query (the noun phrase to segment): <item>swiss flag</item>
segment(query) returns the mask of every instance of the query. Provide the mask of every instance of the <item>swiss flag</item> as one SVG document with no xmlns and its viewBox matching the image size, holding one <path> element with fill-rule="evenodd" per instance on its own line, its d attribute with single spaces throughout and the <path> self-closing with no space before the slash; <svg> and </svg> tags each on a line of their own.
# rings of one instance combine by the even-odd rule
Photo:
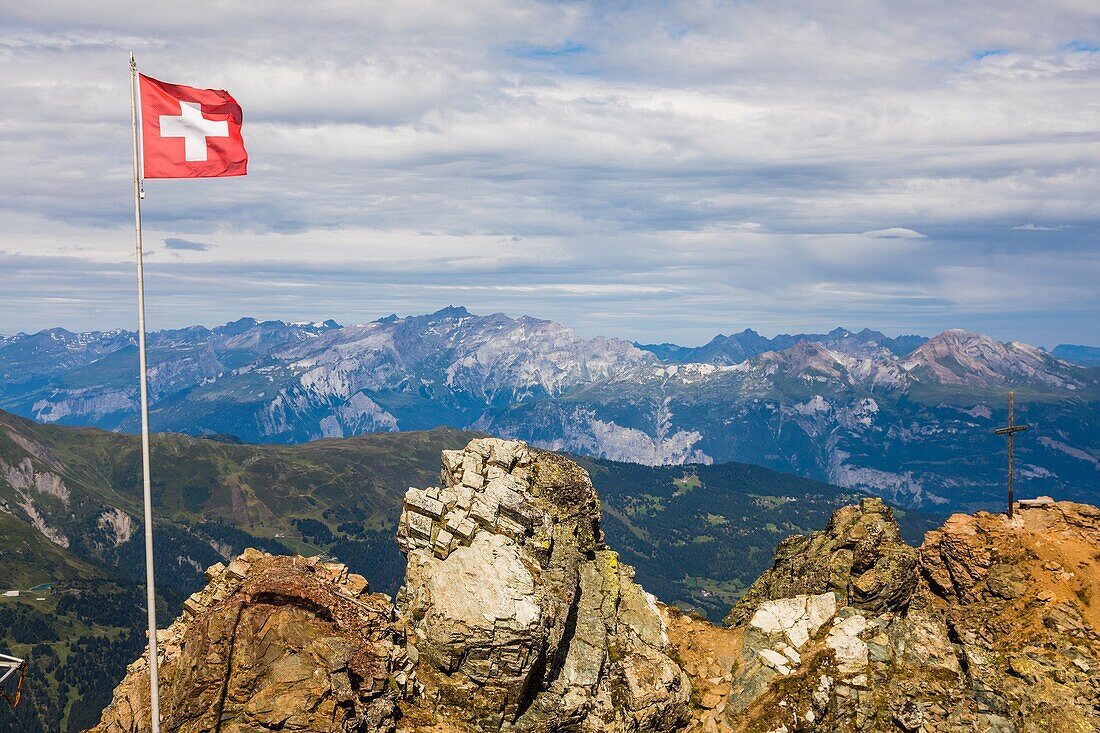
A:
<svg viewBox="0 0 1100 733">
<path fill-rule="evenodd" d="M 223 90 L 200 89 L 167 83 L 139 74 L 144 178 L 190 178 L 236 176 L 245 175 L 248 158 L 241 133 L 242 110 L 232 96 Z"/>
</svg>

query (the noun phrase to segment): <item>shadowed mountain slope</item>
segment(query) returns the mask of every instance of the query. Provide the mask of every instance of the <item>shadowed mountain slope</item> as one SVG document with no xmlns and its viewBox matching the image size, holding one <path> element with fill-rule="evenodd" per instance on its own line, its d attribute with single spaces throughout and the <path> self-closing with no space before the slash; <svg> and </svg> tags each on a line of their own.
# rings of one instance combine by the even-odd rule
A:
<svg viewBox="0 0 1100 733">
<path fill-rule="evenodd" d="M 582 338 L 564 325 L 528 317 L 482 316 L 454 307 L 423 316 L 396 317 L 355 325 L 239 321 L 212 329 L 196 327 L 150 334 L 152 424 L 155 431 L 234 436 L 248 442 L 287 444 L 376 432 L 430 429 L 441 425 L 518 438 L 553 450 L 650 465 L 744 461 L 850 488 L 870 490 L 896 504 L 940 513 L 999 506 L 1003 482 L 1003 442 L 991 432 L 1005 417 L 1006 391 L 1016 389 L 1018 418 L 1034 426 L 1018 443 L 1021 490 L 1100 502 L 1100 370 L 1071 363 L 1034 347 L 951 330 L 930 338 L 888 336 L 869 330 L 765 338 L 747 331 L 694 350 L 667 345 L 643 349 L 617 338 Z M 136 360 L 130 333 L 73 334 L 56 330 L 0 340 L 0 407 L 43 422 L 137 431 Z"/>
</svg>

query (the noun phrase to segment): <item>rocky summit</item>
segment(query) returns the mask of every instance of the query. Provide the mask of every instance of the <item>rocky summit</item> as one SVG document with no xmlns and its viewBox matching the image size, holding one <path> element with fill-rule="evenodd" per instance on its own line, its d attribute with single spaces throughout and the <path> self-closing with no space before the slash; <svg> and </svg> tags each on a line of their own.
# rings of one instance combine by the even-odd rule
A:
<svg viewBox="0 0 1100 733">
<path fill-rule="evenodd" d="M 1039 501 L 1023 507 L 1012 521 L 1000 514 L 954 515 L 916 550 L 901 543 L 892 514 L 878 499 L 865 499 L 860 506 L 838 509 L 825 531 L 789 539 L 779 547 L 775 563 L 732 609 L 725 630 L 685 616 L 670 622 L 670 638 L 703 701 L 698 730 L 751 732 L 860 731 L 1039 733 L 1085 733 L 1100 730 L 1100 604 L 1100 509 L 1067 502 Z"/>
<path fill-rule="evenodd" d="M 488 733 L 498 731 L 797 733 L 801 731 L 1084 733 L 1100 729 L 1100 509 L 1046 499 L 1023 503 L 1014 520 L 998 514 L 954 515 L 916 549 L 902 542 L 892 511 L 876 498 L 837 510 L 825 530 L 782 542 L 771 568 L 745 592 L 721 627 L 663 606 L 634 582 L 633 573 L 602 540 L 599 499 L 585 470 L 561 456 L 512 441 L 478 438 L 459 451 L 444 451 L 439 486 L 408 489 L 396 538 L 409 566 L 396 600 L 369 592 L 367 581 L 340 564 L 247 551 L 228 565 L 209 568 L 207 588 L 186 601 L 183 615 L 159 634 L 165 731 L 299 731 Z M 146 662 L 136 661 L 93 733 L 135 733 L 149 730 Z"/>
</svg>

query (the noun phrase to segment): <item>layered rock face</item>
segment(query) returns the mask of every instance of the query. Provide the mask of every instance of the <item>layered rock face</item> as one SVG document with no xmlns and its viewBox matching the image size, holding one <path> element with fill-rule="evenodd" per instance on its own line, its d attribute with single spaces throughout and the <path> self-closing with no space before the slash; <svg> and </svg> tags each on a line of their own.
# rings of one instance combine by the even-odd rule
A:
<svg viewBox="0 0 1100 733">
<path fill-rule="evenodd" d="M 558 455 L 529 448 L 518 442 L 485 439 L 472 441 L 463 451 L 444 451 L 442 487 L 408 491 L 398 539 L 409 560 L 406 581 L 398 596 L 398 611 L 426 693 L 421 703 L 446 719 L 463 720 L 480 730 L 672 731 L 687 719 L 690 688 L 686 675 L 665 653 L 667 634 L 656 601 L 633 582 L 633 573 L 601 542 L 599 501 L 585 470 Z"/>
<path fill-rule="evenodd" d="M 572 461 L 513 441 L 483 439 L 444 454 L 440 486 L 408 490 L 397 535 L 409 566 L 395 605 L 341 565 L 247 552 L 229 565 L 210 568 L 207 588 L 186 601 L 183 615 L 160 635 L 164 730 L 179 733 L 259 731 L 369 733 L 565 733 L 887 733 L 1092 733 L 1100 724 L 1100 509 L 1066 502 L 1031 502 L 1012 520 L 996 514 L 955 515 L 916 549 L 903 544 L 891 510 L 876 498 L 836 511 L 825 530 L 782 542 L 773 566 L 741 597 L 722 628 L 663 606 L 641 589 L 601 538 L 599 501 L 587 474 Z M 141 659 L 133 664 L 94 733 L 144 733 L 149 730 L 147 668 Z"/>
<path fill-rule="evenodd" d="M 218 563 L 207 571 L 208 587 L 185 601 L 183 614 L 166 630 L 159 631 L 162 729 L 176 733 L 292 731 L 393 731 L 398 714 L 397 702 L 413 694 L 415 683 L 412 667 L 394 632 L 392 607 L 387 596 L 367 593 L 367 582 L 341 565 L 287 557 L 272 557 L 251 549 L 225 567 Z M 93 733 L 143 733 L 150 730 L 148 668 L 145 656 L 131 666 Z"/>
<path fill-rule="evenodd" d="M 848 731 L 1079 733 L 1100 730 L 1100 603 L 1100 509 L 1066 502 L 1041 504 L 1021 510 L 1013 521 L 1000 514 L 955 515 L 917 551 L 901 544 L 889 509 L 873 498 L 837 511 L 825 531 L 783 542 L 774 565 L 746 594 L 729 615 L 735 625 L 723 631 L 684 617 L 670 622 L 670 636 L 697 689 L 707 691 L 692 729 L 712 731 Z"/>
</svg>

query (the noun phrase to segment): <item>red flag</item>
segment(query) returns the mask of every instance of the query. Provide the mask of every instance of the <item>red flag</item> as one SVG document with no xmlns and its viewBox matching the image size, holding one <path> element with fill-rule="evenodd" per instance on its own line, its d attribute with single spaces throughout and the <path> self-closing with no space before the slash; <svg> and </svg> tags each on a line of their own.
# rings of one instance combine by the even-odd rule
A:
<svg viewBox="0 0 1100 733">
<path fill-rule="evenodd" d="M 248 158 L 241 133 L 242 109 L 225 90 L 208 90 L 166 83 L 139 74 L 142 126 L 143 167 L 145 178 L 190 178 L 236 176 L 245 175 Z"/>
</svg>

